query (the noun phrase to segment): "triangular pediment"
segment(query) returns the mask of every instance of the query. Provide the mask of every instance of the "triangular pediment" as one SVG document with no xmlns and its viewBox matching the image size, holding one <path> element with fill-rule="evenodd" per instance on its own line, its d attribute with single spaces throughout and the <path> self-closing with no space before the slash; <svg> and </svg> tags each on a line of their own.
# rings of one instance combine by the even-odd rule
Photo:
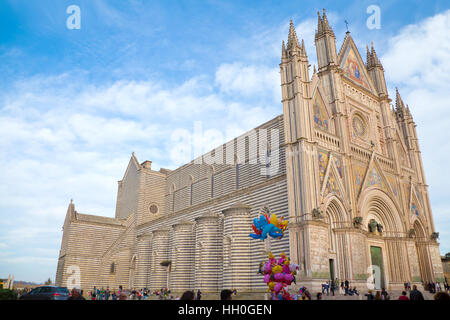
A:
<svg viewBox="0 0 450 320">
<path fill-rule="evenodd" d="M 397 128 L 397 139 L 399 143 L 397 152 L 399 153 L 400 161 L 401 159 L 401 164 L 404 166 L 410 167 L 409 159 L 406 146 L 404 141 Z"/>
<path fill-rule="evenodd" d="M 372 188 L 376 188 L 382 190 L 387 193 L 395 196 L 395 195 L 388 180 L 384 174 L 382 169 L 376 158 L 374 152 L 371 159 L 368 165 L 365 175 L 360 187 L 359 191 L 358 198 L 365 189 Z"/>
<path fill-rule="evenodd" d="M 314 124 L 316 128 L 320 128 L 321 130 L 330 131 L 331 127 L 330 118 L 331 118 L 331 114 L 326 105 L 318 87 L 316 88 L 313 100 L 312 98 L 313 104 L 313 118 Z"/>
<path fill-rule="evenodd" d="M 337 196 L 344 201 L 346 199 L 345 194 L 346 194 L 344 185 L 342 179 L 342 169 L 340 159 L 333 156 L 332 153 L 329 153 L 328 158 L 328 164 L 324 179 L 321 186 L 321 195 L 326 196 L 330 194 L 333 194 Z"/>
<path fill-rule="evenodd" d="M 338 59 L 340 67 L 343 71 L 343 75 L 354 83 L 363 88 L 373 93 L 377 92 L 368 74 L 367 70 L 356 46 L 352 38 L 349 35 L 345 40 L 342 48 L 339 55 Z"/>
<path fill-rule="evenodd" d="M 423 212 L 423 208 L 420 199 L 421 199 L 418 194 L 416 189 L 413 185 L 412 187 L 411 194 L 412 194 L 410 206 L 410 214 L 419 217 L 423 216 L 424 218 Z"/>
</svg>

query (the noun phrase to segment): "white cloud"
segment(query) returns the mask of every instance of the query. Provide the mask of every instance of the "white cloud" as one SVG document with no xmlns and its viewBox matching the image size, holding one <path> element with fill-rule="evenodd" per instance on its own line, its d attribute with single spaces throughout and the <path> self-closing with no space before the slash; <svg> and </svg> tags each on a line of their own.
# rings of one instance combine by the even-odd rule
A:
<svg viewBox="0 0 450 320">
<path fill-rule="evenodd" d="M 430 196 L 436 230 L 441 234 L 441 253 L 450 251 L 450 235 L 446 230 L 450 228 L 447 192 L 450 188 L 450 172 L 444 169 L 450 148 L 450 132 L 448 128 L 450 121 L 450 111 L 449 107 L 450 95 L 449 85 L 450 81 L 450 28 L 450 10 L 444 12 L 423 20 L 417 24 L 406 26 L 396 35 L 390 39 L 388 48 L 381 59 L 385 68 L 387 80 L 391 86 L 398 86 L 404 102 L 408 104 L 417 126 L 417 131 L 421 148 L 427 182 L 429 184 Z M 395 92 L 392 87 L 390 92 Z"/>
<path fill-rule="evenodd" d="M 281 101 L 281 96 L 279 84 L 279 68 L 270 68 L 263 65 L 245 65 L 241 63 L 234 63 L 232 64 L 222 64 L 216 72 L 215 81 L 223 93 L 230 94 L 237 94 L 245 97 L 258 98 L 262 98 L 267 97 L 274 101 Z"/>
</svg>

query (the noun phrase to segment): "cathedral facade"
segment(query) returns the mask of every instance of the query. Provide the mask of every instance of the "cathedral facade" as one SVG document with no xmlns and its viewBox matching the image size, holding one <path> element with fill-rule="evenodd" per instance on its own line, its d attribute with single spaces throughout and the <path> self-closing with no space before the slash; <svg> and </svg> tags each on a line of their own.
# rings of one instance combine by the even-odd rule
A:
<svg viewBox="0 0 450 320">
<path fill-rule="evenodd" d="M 66 215 L 56 277 L 56 285 L 71 286 L 75 270 L 79 271 L 80 286 L 87 291 L 95 287 L 170 289 L 176 293 L 193 288 L 212 293 L 227 287 L 248 292 L 262 292 L 267 288 L 258 271 L 260 262 L 267 260 L 268 251 L 278 255 L 284 251 L 299 268 L 296 277 L 297 286 L 304 285 L 314 290 L 329 279 L 349 280 L 353 286 L 367 291 L 367 283 L 375 281 L 376 288 L 401 289 L 404 282 L 418 283 L 443 280 L 443 271 L 416 129 L 409 107 L 403 102 L 398 90 L 393 107 L 386 86 L 383 67 L 372 45 L 364 62 L 349 32 L 337 52 L 335 35 L 324 12 L 319 14 L 315 40 L 318 66 L 310 76 L 310 67 L 303 40 L 299 41 L 291 21 L 287 44 L 283 42 L 280 67 L 283 113 L 279 116 L 174 170 L 152 170 L 150 161 L 139 162 L 133 152 L 123 179 L 119 181 L 115 219 L 78 213 L 71 200 Z M 252 220 L 260 215 L 262 207 L 290 221 L 283 239 L 254 240 L 250 237 Z"/>
</svg>

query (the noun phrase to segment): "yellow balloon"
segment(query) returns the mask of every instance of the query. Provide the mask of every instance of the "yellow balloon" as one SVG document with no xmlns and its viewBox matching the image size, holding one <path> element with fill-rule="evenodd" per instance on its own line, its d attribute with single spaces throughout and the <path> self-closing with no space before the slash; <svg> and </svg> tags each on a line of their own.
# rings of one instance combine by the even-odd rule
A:
<svg viewBox="0 0 450 320">
<path fill-rule="evenodd" d="M 281 273 L 282 271 L 282 267 L 280 265 L 278 265 L 274 267 L 272 269 L 273 274 L 274 273 Z"/>
</svg>

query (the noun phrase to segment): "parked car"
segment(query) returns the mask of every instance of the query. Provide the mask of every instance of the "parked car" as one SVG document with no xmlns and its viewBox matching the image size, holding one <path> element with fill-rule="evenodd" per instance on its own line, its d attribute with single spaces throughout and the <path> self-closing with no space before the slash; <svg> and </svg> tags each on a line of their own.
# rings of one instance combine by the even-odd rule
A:
<svg viewBox="0 0 450 320">
<path fill-rule="evenodd" d="M 20 297 L 19 300 L 67 300 L 69 297 L 69 292 L 66 287 L 48 286 L 40 286 L 25 294 Z"/>
</svg>

